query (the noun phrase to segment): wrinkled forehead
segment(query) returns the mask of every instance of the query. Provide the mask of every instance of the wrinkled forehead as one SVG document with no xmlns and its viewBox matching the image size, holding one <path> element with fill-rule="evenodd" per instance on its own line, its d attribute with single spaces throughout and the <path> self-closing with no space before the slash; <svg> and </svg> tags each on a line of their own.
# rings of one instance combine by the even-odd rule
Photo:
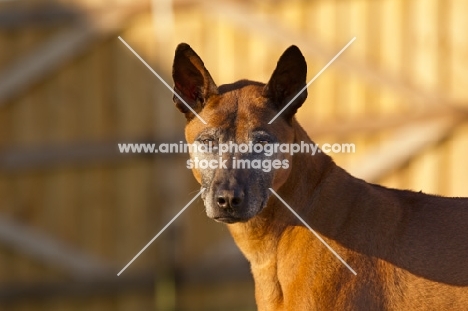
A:
<svg viewBox="0 0 468 311">
<path fill-rule="evenodd" d="M 256 122 L 259 123 L 271 109 L 266 104 L 266 99 L 261 94 L 262 89 L 256 86 L 248 86 L 243 88 L 227 92 L 219 96 L 208 102 L 206 107 L 203 110 L 203 115 L 205 115 L 207 119 L 206 121 L 214 126 L 223 127 L 230 127 L 236 125 L 248 125 L 253 126 L 252 122 Z"/>
<path fill-rule="evenodd" d="M 284 136 L 280 131 L 274 129 L 278 127 L 267 123 L 276 115 L 277 111 L 266 98 L 262 96 L 263 86 L 257 85 L 249 85 L 238 89 L 226 91 L 217 96 L 210 98 L 199 115 L 208 123 L 205 125 L 196 118 L 188 126 L 186 133 L 188 141 L 196 140 L 197 134 L 209 129 L 216 129 L 216 132 L 228 137 L 231 139 L 240 141 L 245 140 L 249 140 L 252 132 L 262 130 L 279 137 Z M 277 120 L 275 125 L 286 123 L 282 120 Z"/>
</svg>

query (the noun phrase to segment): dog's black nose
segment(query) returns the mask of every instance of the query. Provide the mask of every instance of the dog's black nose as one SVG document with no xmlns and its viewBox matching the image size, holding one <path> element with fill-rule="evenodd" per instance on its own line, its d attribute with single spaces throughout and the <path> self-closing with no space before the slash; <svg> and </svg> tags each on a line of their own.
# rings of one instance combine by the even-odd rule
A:
<svg viewBox="0 0 468 311">
<path fill-rule="evenodd" d="M 241 205 L 243 201 L 243 193 L 235 191 L 225 190 L 219 190 L 216 197 L 216 202 L 219 207 L 224 209 L 229 208 L 235 208 Z"/>
</svg>

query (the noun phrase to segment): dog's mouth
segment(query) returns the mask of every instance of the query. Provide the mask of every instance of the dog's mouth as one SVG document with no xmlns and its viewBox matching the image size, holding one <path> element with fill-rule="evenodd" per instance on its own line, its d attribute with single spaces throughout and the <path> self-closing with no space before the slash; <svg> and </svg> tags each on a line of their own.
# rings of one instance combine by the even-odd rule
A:
<svg viewBox="0 0 468 311">
<path fill-rule="evenodd" d="M 248 221 L 259 214 L 264 208 L 265 207 L 263 202 L 262 201 L 261 207 L 258 212 L 254 215 L 253 216 L 247 215 L 238 215 L 240 214 L 234 215 L 224 214 L 212 217 L 211 218 L 216 221 L 222 223 L 230 224 L 237 223 L 243 223 Z"/>
<path fill-rule="evenodd" d="M 225 200 L 229 203 L 225 204 L 219 201 L 219 196 L 215 195 L 217 189 L 206 187 L 206 189 L 201 196 L 204 202 L 206 212 L 208 217 L 219 223 L 231 224 L 238 223 L 244 223 L 255 217 L 265 208 L 266 202 L 268 199 L 268 193 L 264 193 L 262 197 L 255 197 L 249 196 L 249 193 L 243 194 L 241 202 L 232 206 L 230 200 Z"/>
<path fill-rule="evenodd" d="M 243 218 L 228 216 L 220 216 L 218 217 L 214 217 L 213 219 L 218 222 L 229 224 L 231 224 L 239 222 L 244 222 L 248 220 L 241 219 Z"/>
</svg>

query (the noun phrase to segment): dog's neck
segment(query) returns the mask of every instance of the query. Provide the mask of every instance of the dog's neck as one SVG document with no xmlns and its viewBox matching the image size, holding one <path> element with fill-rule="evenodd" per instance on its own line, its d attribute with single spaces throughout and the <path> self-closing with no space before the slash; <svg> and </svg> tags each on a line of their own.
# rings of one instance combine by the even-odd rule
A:
<svg viewBox="0 0 468 311">
<path fill-rule="evenodd" d="M 384 216 L 386 222 L 397 222 L 402 216 L 402 210 L 396 206 L 381 204 L 384 196 L 389 189 L 373 185 L 352 176 L 334 163 L 330 157 L 322 152 L 314 154 L 298 153 L 293 156 L 291 172 L 287 180 L 277 191 L 278 195 L 308 223 L 318 233 L 354 248 L 364 247 L 371 250 L 380 243 L 390 243 L 392 232 L 382 232 L 380 222 Z M 295 226 L 303 226 L 297 218 L 286 206 L 272 194 L 266 206 L 262 212 L 248 222 L 229 225 L 230 231 L 238 245 L 252 265 L 261 265 L 269 260 L 276 251 L 276 243 L 287 228 Z M 295 142 L 313 143 L 298 123 L 294 121 L 293 125 L 296 135 Z M 368 235 L 370 231 L 375 233 L 375 237 L 372 241 L 366 240 L 365 245 L 360 245 L 346 232 L 351 232 L 357 235 Z M 349 223 L 348 219 L 355 219 L 359 221 Z M 367 193 L 363 202 L 362 193 Z"/>
<path fill-rule="evenodd" d="M 278 267 L 277 258 L 279 243 L 282 236 L 290 227 L 301 225 L 299 221 L 283 203 L 271 194 L 267 205 L 261 213 L 247 222 L 228 225 L 231 233 L 238 246 L 251 264 L 256 286 L 256 297 L 258 306 L 269 306 L 265 309 L 275 308 L 281 306 L 283 294 L 281 286 L 278 280 Z M 337 166 L 330 157 L 321 152 L 314 155 L 302 153 L 295 154 L 290 164 L 291 170 L 287 180 L 277 191 L 278 195 L 292 208 L 298 213 L 307 217 L 315 209 L 314 204 L 320 196 L 321 188 L 329 176 Z M 295 120 L 293 124 L 295 135 L 295 143 L 303 142 L 311 144 L 312 142 L 305 132 Z"/>
<path fill-rule="evenodd" d="M 381 220 L 390 223 L 400 217 L 398 208 L 382 206 L 381 190 L 372 185 L 353 177 L 335 164 L 329 156 L 321 152 L 314 155 L 299 153 L 293 156 L 291 172 L 287 180 L 277 191 L 278 195 L 293 209 L 300 215 L 302 219 L 324 238 L 335 241 L 332 245 L 342 254 L 355 250 L 367 251 L 379 248 L 379 245 L 388 245 L 390 237 L 395 232 L 382 232 Z M 304 251 L 294 250 L 295 254 L 302 254 L 296 260 L 305 261 L 311 275 L 325 271 L 338 271 L 341 264 L 330 252 L 324 253 L 325 249 L 321 243 L 280 200 L 272 194 L 264 210 L 249 222 L 229 225 L 230 230 L 237 244 L 251 264 L 256 286 L 256 298 L 259 305 L 268 306 L 263 309 L 281 308 L 283 296 L 281 276 L 292 272 L 282 270 L 277 258 L 284 258 L 284 253 L 289 251 L 288 246 L 305 247 Z M 305 132 L 298 124 L 294 123 L 296 137 L 295 142 L 312 143 Z M 297 239 L 294 244 L 291 238 Z M 363 193 L 367 194 L 364 199 Z"/>
<path fill-rule="evenodd" d="M 247 258 L 253 265 L 257 264 L 261 265 L 265 262 L 269 261 L 268 257 L 274 252 L 276 247 L 275 242 L 287 227 L 299 224 L 299 221 L 272 193 L 267 205 L 261 213 L 246 223 L 239 223 L 228 226 L 236 242 Z M 314 202 L 320 194 L 320 189 L 322 185 L 334 169 L 339 169 L 330 157 L 322 152 L 313 155 L 304 153 L 298 153 L 294 155 L 290 164 L 292 168 L 287 180 L 277 191 L 278 195 L 299 214 L 307 213 L 313 209 Z M 295 132 L 295 143 L 305 142 L 310 144 L 313 143 L 298 123 L 294 120 L 293 125 Z M 308 194 L 307 196 L 299 195 L 300 194 Z"/>
</svg>

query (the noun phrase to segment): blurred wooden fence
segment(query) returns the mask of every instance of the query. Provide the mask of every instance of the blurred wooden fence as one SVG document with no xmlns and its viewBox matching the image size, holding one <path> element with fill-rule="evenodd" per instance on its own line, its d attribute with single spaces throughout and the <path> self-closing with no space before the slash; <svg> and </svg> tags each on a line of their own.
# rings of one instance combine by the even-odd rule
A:
<svg viewBox="0 0 468 311">
<path fill-rule="evenodd" d="M 468 106 L 468 20 L 468 3 L 463 0 L 335 0 L 295 1 L 219 1 L 215 2 L 175 1 L 172 12 L 162 5 L 155 7 L 146 2 L 118 3 L 107 1 L 97 8 L 78 0 L 68 4 L 18 5 L 10 3 L 0 7 L 0 244 L 0 308 L 7 310 L 208 310 L 250 310 L 254 308 L 252 283 L 246 265 L 228 237 L 226 227 L 207 220 L 200 200 L 185 213 L 117 281 L 115 275 L 197 192 L 198 186 L 185 166 L 186 156 L 123 155 L 118 153 L 117 142 L 174 142 L 183 139 L 183 119 L 171 103 L 171 94 L 116 37 L 121 36 L 169 82 L 174 48 L 180 42 L 188 42 L 202 58 L 218 85 L 244 78 L 266 82 L 283 50 L 292 44 L 298 45 L 308 59 L 310 80 L 353 36 L 357 40 L 311 85 L 307 102 L 300 110 L 298 119 L 317 143 L 355 143 L 357 154 L 332 154 L 338 163 L 360 177 L 390 186 L 453 196 L 468 196 L 465 180 L 468 175 L 468 128 L 465 117 Z"/>
</svg>

